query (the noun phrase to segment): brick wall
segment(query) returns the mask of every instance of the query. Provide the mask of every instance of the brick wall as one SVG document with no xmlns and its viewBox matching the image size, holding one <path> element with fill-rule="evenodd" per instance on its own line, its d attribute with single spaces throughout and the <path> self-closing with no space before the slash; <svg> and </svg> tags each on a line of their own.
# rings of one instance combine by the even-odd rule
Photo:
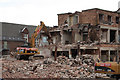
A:
<svg viewBox="0 0 120 80">
<path fill-rule="evenodd" d="M 11 51 L 16 51 L 16 47 L 19 46 L 23 45 L 24 43 L 25 42 L 13 41 L 7 41 L 7 48 Z M 4 41 L 2 41 L 2 48 L 4 45 Z"/>
<path fill-rule="evenodd" d="M 115 47 L 113 48 L 117 47 L 116 48 L 120 47 L 120 45 L 108 44 L 100 44 L 100 47 Z"/>
<path fill-rule="evenodd" d="M 81 12 L 78 13 L 80 14 L 77 13 L 79 16 L 79 23 L 83 23 L 81 24 L 86 23 L 91 23 L 92 25 L 101 24 L 99 20 L 99 14 L 104 14 L 104 22 L 108 22 L 108 16 L 109 14 L 112 18 L 112 23 L 113 21 L 112 25 L 107 24 L 103 24 L 102 22 L 102 25 L 113 27 L 118 27 L 118 24 L 116 24 L 116 17 L 120 16 L 119 14 L 118 16 L 118 13 L 110 11 L 99 9 L 98 9 L 94 8 L 96 9 L 84 10 Z M 70 16 L 73 15 L 72 16 L 76 15 L 76 12 L 74 13 L 69 14 L 71 13 L 59 14 L 58 15 L 58 26 L 61 26 L 59 25 L 64 24 L 65 20 L 67 20 L 70 14 Z"/>
<path fill-rule="evenodd" d="M 97 14 L 99 17 L 99 14 L 104 14 L 104 21 L 107 22 L 108 22 L 108 16 L 109 14 L 112 18 L 112 23 L 113 21 L 112 25 L 108 25 L 108 23 L 106 26 L 114 27 L 118 27 L 118 24 L 116 24 L 116 17 L 118 17 L 118 14 L 114 12 L 101 10 L 97 10 Z M 100 24 L 99 20 L 98 23 L 99 24 Z M 98 19 L 100 18 L 98 17 L 97 17 Z"/>
<path fill-rule="evenodd" d="M 64 24 L 65 20 L 67 20 L 69 16 L 71 13 L 66 13 L 64 14 L 58 14 L 58 26 L 60 26 Z"/>
<path fill-rule="evenodd" d="M 96 14 L 97 16 L 96 10 L 89 10 L 87 11 L 83 11 L 80 19 L 82 19 L 80 23 L 91 23 L 92 25 L 96 25 L 97 21 L 97 17 Z"/>
</svg>

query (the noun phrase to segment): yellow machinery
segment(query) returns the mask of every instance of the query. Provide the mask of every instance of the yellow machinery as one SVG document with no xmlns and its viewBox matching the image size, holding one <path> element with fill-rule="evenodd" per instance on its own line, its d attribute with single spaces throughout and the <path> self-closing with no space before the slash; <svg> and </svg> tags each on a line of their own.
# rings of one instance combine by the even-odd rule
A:
<svg viewBox="0 0 120 80">
<path fill-rule="evenodd" d="M 30 55 L 31 56 L 32 56 L 36 54 L 40 54 L 40 53 L 36 47 L 35 49 L 35 40 L 38 35 L 42 29 L 48 37 L 48 41 L 50 44 L 51 40 L 51 36 L 44 23 L 41 21 L 41 25 L 39 27 L 39 24 L 32 35 L 31 39 L 30 46 L 25 47 L 27 46 L 25 46 L 17 47 L 17 57 L 16 55 L 17 59 L 27 58 L 25 59 L 28 59 Z"/>
<path fill-rule="evenodd" d="M 36 54 L 40 54 L 40 53 L 37 48 L 33 48 L 21 47 L 17 47 L 17 53 L 16 58 L 19 59 L 29 59 L 29 57 L 35 55 Z"/>
<path fill-rule="evenodd" d="M 95 65 L 95 73 L 104 73 L 113 78 L 115 78 L 119 79 L 120 77 L 120 63 L 118 59 L 116 62 L 96 62 Z"/>
<path fill-rule="evenodd" d="M 39 53 L 37 48 L 29 48 L 21 47 L 17 47 L 17 53 L 23 55 L 30 55 L 37 54 L 41 54 Z"/>
</svg>

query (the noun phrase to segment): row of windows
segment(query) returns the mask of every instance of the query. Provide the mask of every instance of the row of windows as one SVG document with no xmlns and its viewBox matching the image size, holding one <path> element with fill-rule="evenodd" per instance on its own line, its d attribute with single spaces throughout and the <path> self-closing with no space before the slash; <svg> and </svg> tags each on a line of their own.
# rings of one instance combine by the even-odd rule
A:
<svg viewBox="0 0 120 80">
<path fill-rule="evenodd" d="M 107 15 L 107 21 L 104 20 L 104 16 L 106 15 L 102 14 L 99 14 L 99 21 L 106 24 L 110 24 L 113 23 L 112 18 L 112 16 L 111 15 Z M 73 17 L 69 17 L 69 25 L 73 25 L 79 23 L 79 17 L 80 16 L 76 15 Z M 119 17 L 117 15 L 115 18 L 115 23 L 118 24 L 119 24 Z M 73 19 L 73 20 L 72 21 L 72 19 Z"/>
<path fill-rule="evenodd" d="M 99 14 L 99 21 L 102 22 L 104 21 L 104 14 Z M 107 18 L 108 22 L 112 22 L 112 16 L 108 15 L 107 14 Z M 116 16 L 115 21 L 116 19 L 116 24 L 120 23 L 119 22 L 119 17 Z"/>
</svg>

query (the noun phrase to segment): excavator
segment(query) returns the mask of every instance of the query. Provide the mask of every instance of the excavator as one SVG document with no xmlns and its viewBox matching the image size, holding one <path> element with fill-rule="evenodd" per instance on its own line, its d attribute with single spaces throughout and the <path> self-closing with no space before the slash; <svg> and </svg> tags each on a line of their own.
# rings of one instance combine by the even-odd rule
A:
<svg viewBox="0 0 120 80">
<path fill-rule="evenodd" d="M 101 73 L 108 74 L 106 75 L 112 78 L 116 78 L 116 80 L 120 79 L 120 62 L 119 55 L 119 51 L 117 51 L 117 55 L 114 57 L 114 61 L 110 62 L 111 61 L 106 62 L 108 61 L 102 62 L 99 58 L 98 62 L 95 63 L 95 73 Z"/>
<path fill-rule="evenodd" d="M 27 46 L 23 45 L 25 46 L 17 47 L 16 58 L 19 59 L 29 59 L 29 57 L 31 57 L 32 55 L 32 57 L 37 54 L 40 54 L 39 50 L 37 49 L 39 48 L 35 48 L 35 40 L 38 35 L 42 29 L 44 31 L 46 36 L 48 37 L 47 40 L 49 44 L 50 44 L 52 40 L 51 41 L 51 36 L 48 30 L 47 29 L 47 28 L 44 23 L 44 22 L 41 21 L 40 23 L 42 24 L 40 26 L 38 25 L 31 37 L 31 39 L 30 43 L 27 44 Z"/>
</svg>

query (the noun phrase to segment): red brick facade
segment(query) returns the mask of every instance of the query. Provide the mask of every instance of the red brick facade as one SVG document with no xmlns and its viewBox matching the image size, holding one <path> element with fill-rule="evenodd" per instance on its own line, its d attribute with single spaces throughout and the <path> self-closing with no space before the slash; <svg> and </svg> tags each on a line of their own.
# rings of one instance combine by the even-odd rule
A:
<svg viewBox="0 0 120 80">
<path fill-rule="evenodd" d="M 71 13 L 67 13 L 65 14 L 58 14 L 58 26 L 63 25 L 65 21 L 66 19 L 67 21 L 67 19 Z"/>
<path fill-rule="evenodd" d="M 68 13 L 64 14 L 58 14 L 58 26 L 60 26 L 64 24 L 65 20 L 67 20 L 69 16 L 72 16 L 70 15 L 74 16 L 75 14 L 79 15 L 79 22 L 80 24 L 83 23 L 81 24 L 86 23 L 91 23 L 89 24 L 94 25 L 101 24 L 99 20 L 99 14 L 103 14 L 104 16 L 103 15 L 104 20 L 103 18 L 104 22 L 108 22 L 108 15 L 111 16 L 111 20 L 113 21 L 111 21 L 113 25 L 107 25 L 112 27 L 116 27 L 119 25 L 117 24 L 116 23 L 116 17 L 120 17 L 119 16 L 117 12 L 115 12 L 110 11 L 99 9 L 94 8 L 96 9 L 84 10 L 82 12 L 76 13 L 77 12 L 70 14 L 71 13 L 67 14 Z"/>
<path fill-rule="evenodd" d="M 24 42 L 14 41 L 2 41 L 2 46 L 4 49 L 4 42 L 7 42 L 7 48 L 11 51 L 16 51 L 16 47 L 20 46 L 24 44 Z"/>
</svg>

